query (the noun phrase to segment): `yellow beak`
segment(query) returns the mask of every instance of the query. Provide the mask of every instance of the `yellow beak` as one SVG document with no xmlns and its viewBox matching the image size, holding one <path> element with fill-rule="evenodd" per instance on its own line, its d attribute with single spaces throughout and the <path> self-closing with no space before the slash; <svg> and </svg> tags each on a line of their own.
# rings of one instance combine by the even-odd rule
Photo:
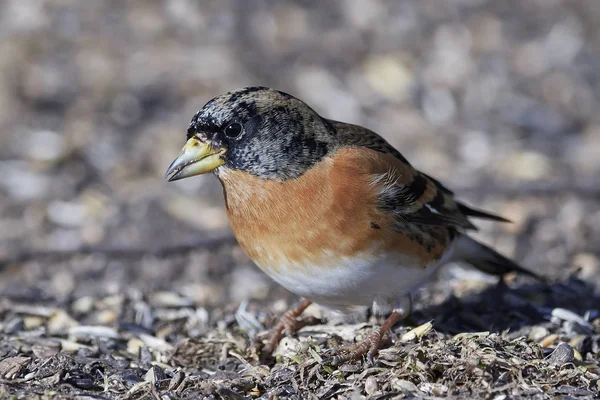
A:
<svg viewBox="0 0 600 400">
<path fill-rule="evenodd" d="M 187 141 L 180 154 L 170 165 L 166 172 L 165 177 L 169 182 L 209 172 L 223 164 L 224 162 L 221 156 L 225 151 L 224 149 L 214 149 L 207 143 L 202 142 L 193 136 Z"/>
</svg>

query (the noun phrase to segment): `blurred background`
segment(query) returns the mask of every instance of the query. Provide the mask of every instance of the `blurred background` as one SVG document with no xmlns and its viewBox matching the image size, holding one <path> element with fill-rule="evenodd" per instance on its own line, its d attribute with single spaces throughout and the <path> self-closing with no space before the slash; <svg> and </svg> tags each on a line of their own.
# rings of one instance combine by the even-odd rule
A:
<svg viewBox="0 0 600 400">
<path fill-rule="evenodd" d="M 480 237 L 534 270 L 561 279 L 580 268 L 582 278 L 598 277 L 600 232 L 600 2 L 593 0 L 532 0 L 268 1 L 121 0 L 105 1 L 53 0 L 4 0 L 0 2 L 0 260 L 40 250 L 74 251 L 84 246 L 147 249 L 149 254 L 127 259 L 99 254 L 50 259 L 33 257 L 24 262 L 5 262 L 0 277 L 0 296 L 36 301 L 69 302 L 81 297 L 118 293 L 177 293 L 171 297 L 156 296 L 158 302 L 190 301 L 195 305 L 209 307 L 283 294 L 235 247 L 185 252 L 164 258 L 152 254 L 158 249 L 229 232 L 220 185 L 212 175 L 167 184 L 162 175 L 185 141 L 185 132 L 192 115 L 211 97 L 242 86 L 266 85 L 297 95 L 326 117 L 364 125 L 384 136 L 416 166 L 456 190 L 465 202 L 509 217 L 515 224 L 480 223 Z M 118 317 L 104 313 L 94 316 L 93 323 L 109 323 Z"/>
</svg>

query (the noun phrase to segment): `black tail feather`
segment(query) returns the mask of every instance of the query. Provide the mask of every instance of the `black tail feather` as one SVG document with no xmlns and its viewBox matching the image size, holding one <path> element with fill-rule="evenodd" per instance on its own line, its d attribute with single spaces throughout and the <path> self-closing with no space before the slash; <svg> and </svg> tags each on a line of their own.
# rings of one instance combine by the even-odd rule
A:
<svg viewBox="0 0 600 400">
<path fill-rule="evenodd" d="M 497 275 L 501 276 L 511 272 L 523 274 L 534 278 L 542 282 L 547 283 L 546 279 L 535 273 L 519 265 L 515 262 L 497 252 L 491 248 L 463 234 L 456 239 L 455 250 L 455 259 L 465 261 L 481 271 L 493 275 Z"/>
</svg>

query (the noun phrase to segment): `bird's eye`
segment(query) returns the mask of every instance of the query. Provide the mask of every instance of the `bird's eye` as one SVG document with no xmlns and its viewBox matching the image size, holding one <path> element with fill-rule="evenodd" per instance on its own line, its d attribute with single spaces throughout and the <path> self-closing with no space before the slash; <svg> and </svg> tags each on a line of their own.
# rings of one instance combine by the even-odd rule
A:
<svg viewBox="0 0 600 400">
<path fill-rule="evenodd" d="M 242 131 L 242 127 L 240 123 L 235 122 L 230 124 L 226 127 L 224 131 L 225 135 L 229 138 L 236 138 L 240 135 Z"/>
</svg>

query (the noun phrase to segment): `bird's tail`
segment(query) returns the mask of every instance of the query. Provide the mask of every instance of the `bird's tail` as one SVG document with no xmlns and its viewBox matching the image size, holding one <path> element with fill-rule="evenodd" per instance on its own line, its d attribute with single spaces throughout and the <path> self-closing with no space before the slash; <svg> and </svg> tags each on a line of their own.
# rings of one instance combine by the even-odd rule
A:
<svg viewBox="0 0 600 400">
<path fill-rule="evenodd" d="M 542 282 L 547 282 L 544 278 L 529 270 L 521 266 L 487 246 L 462 233 L 455 241 L 454 248 L 454 260 L 459 261 L 465 261 L 481 271 L 489 274 L 501 276 L 511 272 L 515 272 L 530 276 Z"/>
</svg>

